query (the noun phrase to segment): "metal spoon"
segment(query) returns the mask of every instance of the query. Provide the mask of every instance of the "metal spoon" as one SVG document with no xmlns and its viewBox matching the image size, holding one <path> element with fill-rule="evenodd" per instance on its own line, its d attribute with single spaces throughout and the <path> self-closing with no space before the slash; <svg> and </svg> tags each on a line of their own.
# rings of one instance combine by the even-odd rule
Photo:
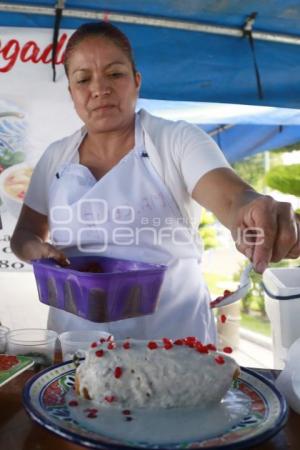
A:
<svg viewBox="0 0 300 450">
<path fill-rule="evenodd" d="M 210 303 L 210 307 L 213 308 L 225 306 L 233 303 L 244 297 L 248 292 L 251 287 L 251 284 L 250 273 L 253 267 L 253 263 L 249 263 L 245 268 L 242 273 L 240 279 L 240 283 L 238 289 L 230 294 L 222 298 L 222 297 L 219 298 L 215 300 Z"/>
<path fill-rule="evenodd" d="M 8 116 L 15 117 L 20 118 L 20 119 L 24 118 L 24 114 L 20 112 L 6 111 L 8 112 L 0 112 L 0 118 L 5 117 L 10 117 Z"/>
</svg>

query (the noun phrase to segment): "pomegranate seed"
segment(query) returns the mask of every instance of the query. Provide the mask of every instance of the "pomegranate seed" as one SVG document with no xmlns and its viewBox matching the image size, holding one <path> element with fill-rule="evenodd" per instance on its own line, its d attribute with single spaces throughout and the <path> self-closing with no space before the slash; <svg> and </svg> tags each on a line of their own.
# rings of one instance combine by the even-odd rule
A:
<svg viewBox="0 0 300 450">
<path fill-rule="evenodd" d="M 164 349 L 165 348 L 167 350 L 171 349 L 173 346 L 172 340 L 171 340 L 167 338 L 163 338 Z"/>
<path fill-rule="evenodd" d="M 219 355 L 214 358 L 216 362 L 216 363 L 221 365 L 225 363 L 225 362 L 224 358 L 220 355 Z"/>
<path fill-rule="evenodd" d="M 109 403 L 111 403 L 115 401 L 116 399 L 116 397 L 114 396 L 105 396 L 104 399 Z"/>
<path fill-rule="evenodd" d="M 226 289 L 225 291 L 224 289 L 223 296 L 224 297 L 226 297 L 232 294 L 232 292 L 231 291 Z"/>
<path fill-rule="evenodd" d="M 122 413 L 124 415 L 130 415 L 131 413 L 131 411 L 129 410 L 123 410 Z"/>
<path fill-rule="evenodd" d="M 157 349 L 158 347 L 157 343 L 153 341 L 149 341 L 147 346 L 149 346 L 147 347 L 151 350 Z"/>
<path fill-rule="evenodd" d="M 120 368 L 119 366 L 115 368 L 114 375 L 116 379 L 117 377 L 117 379 L 121 377 L 122 375 L 122 371 L 123 373 L 121 366 Z"/>
<path fill-rule="evenodd" d="M 224 323 L 226 322 L 227 318 L 225 314 L 222 314 L 220 317 L 221 323 L 225 324 Z"/>
<path fill-rule="evenodd" d="M 97 343 L 95 342 L 94 341 L 91 345 L 91 348 L 93 348 L 97 347 Z"/>
<path fill-rule="evenodd" d="M 164 349 L 168 350 L 172 348 L 173 348 L 173 344 L 171 342 L 169 343 L 165 343 L 164 345 Z"/>
<path fill-rule="evenodd" d="M 98 357 L 103 357 L 104 355 L 104 350 L 101 349 L 97 351 L 96 350 L 95 355 Z"/>
<path fill-rule="evenodd" d="M 127 341 L 123 343 L 123 348 L 125 349 L 129 349 L 130 347 L 130 342 Z"/>
<path fill-rule="evenodd" d="M 115 349 L 116 347 L 116 346 L 115 342 L 109 342 L 107 346 L 108 349 L 111 350 Z"/>
<path fill-rule="evenodd" d="M 185 337 L 187 338 L 183 339 L 183 344 L 189 347 L 193 348 L 197 340 L 195 337 L 191 336 L 189 337 Z"/>
<path fill-rule="evenodd" d="M 185 345 L 191 348 L 193 348 L 195 344 L 192 342 L 186 342 Z"/>
<path fill-rule="evenodd" d="M 208 350 L 211 351 L 216 351 L 217 350 L 215 345 L 212 344 L 208 344 L 207 347 Z"/>
<path fill-rule="evenodd" d="M 181 339 L 177 339 L 174 341 L 174 345 L 183 345 L 183 340 Z"/>
<path fill-rule="evenodd" d="M 196 342 L 197 338 L 196 340 L 196 337 L 192 336 L 189 336 L 185 338 L 187 341 L 188 342 L 194 342 L 192 343 Z"/>
<path fill-rule="evenodd" d="M 97 414 L 96 414 L 92 412 L 91 412 L 87 414 L 87 418 L 97 418 Z"/>
<path fill-rule="evenodd" d="M 200 343 L 199 343 L 197 344 L 196 344 L 195 348 L 199 353 L 208 354 L 208 350 L 207 346 L 204 345 Z"/>
<path fill-rule="evenodd" d="M 73 407 L 78 406 L 78 402 L 76 400 L 73 400 L 69 401 L 68 405 L 71 407 Z"/>
<path fill-rule="evenodd" d="M 228 353 L 229 354 L 233 352 L 233 349 L 229 346 L 223 348 L 223 352 Z"/>
</svg>

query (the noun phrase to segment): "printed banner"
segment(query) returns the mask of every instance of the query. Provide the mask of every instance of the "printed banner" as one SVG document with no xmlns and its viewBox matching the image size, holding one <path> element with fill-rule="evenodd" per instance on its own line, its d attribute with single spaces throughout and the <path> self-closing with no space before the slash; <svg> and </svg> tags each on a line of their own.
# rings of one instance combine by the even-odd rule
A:
<svg viewBox="0 0 300 450">
<path fill-rule="evenodd" d="M 17 271 L 31 270 L 31 266 L 22 262 L 10 251 L 10 238 L 15 226 L 30 179 L 34 167 L 40 157 L 50 143 L 73 132 L 82 125 L 73 108 L 67 87 L 67 81 L 64 73 L 63 64 L 64 51 L 69 36 L 73 30 L 62 30 L 59 36 L 56 59 L 56 81 L 53 83 L 53 72 L 51 63 L 53 29 L 0 27 L 0 197 L 1 201 L 0 210 L 0 271 Z"/>
</svg>

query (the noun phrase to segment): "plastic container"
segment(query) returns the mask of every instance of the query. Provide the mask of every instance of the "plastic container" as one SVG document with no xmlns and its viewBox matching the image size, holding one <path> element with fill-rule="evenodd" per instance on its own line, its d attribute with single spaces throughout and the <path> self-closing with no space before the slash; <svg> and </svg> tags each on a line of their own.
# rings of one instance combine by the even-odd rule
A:
<svg viewBox="0 0 300 450">
<path fill-rule="evenodd" d="M 240 302 L 238 302 L 219 308 L 218 311 L 217 329 L 218 335 L 218 344 L 220 348 L 225 348 L 223 347 L 229 346 L 235 349 L 239 349 L 240 335 L 240 324 L 241 320 L 240 307 Z M 220 319 L 221 314 L 226 316 L 226 321 L 223 323 Z"/>
<path fill-rule="evenodd" d="M 10 331 L 6 334 L 7 340 L 7 353 L 11 355 L 18 355 L 29 356 L 34 359 L 35 363 L 45 367 L 53 364 L 55 357 L 55 351 L 58 335 L 55 331 L 51 330 L 34 328 L 28 328 L 26 329 L 18 329 Z"/>
<path fill-rule="evenodd" d="M 5 326 L 1 325 L 0 326 L 0 354 L 3 353 L 5 353 L 6 347 L 6 342 L 7 338 L 6 338 L 8 331 L 9 333 L 9 328 Z"/>
<path fill-rule="evenodd" d="M 154 313 L 158 303 L 161 286 L 167 266 L 105 257 L 91 256 L 69 258 L 71 265 L 64 269 L 52 259 L 33 260 L 33 268 L 36 280 L 40 301 L 46 304 L 69 312 L 94 322 L 110 322 Z M 101 273 L 90 273 L 92 266 L 92 272 L 100 267 Z"/>
<path fill-rule="evenodd" d="M 290 347 L 300 336 L 300 328 L 299 324 L 300 312 L 300 267 L 295 267 L 291 268 L 267 268 L 263 274 L 263 282 L 265 294 L 265 301 L 266 311 L 271 323 L 273 344 L 274 368 L 278 369 L 282 369 L 287 358 L 288 351 Z"/>
<path fill-rule="evenodd" d="M 73 331 L 67 331 L 60 334 L 59 338 L 61 346 L 62 356 L 63 361 L 71 360 L 76 352 L 79 356 L 84 357 L 86 352 L 90 347 L 91 343 L 99 341 L 102 338 L 106 339 L 111 335 L 108 333 L 103 331 L 95 330 L 75 330 Z"/>
</svg>

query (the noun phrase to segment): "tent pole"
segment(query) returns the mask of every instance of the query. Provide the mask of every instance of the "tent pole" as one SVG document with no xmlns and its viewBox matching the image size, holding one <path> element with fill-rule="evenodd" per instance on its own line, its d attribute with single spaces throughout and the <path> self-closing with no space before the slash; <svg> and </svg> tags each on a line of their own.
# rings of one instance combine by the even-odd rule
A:
<svg viewBox="0 0 300 450">
<path fill-rule="evenodd" d="M 214 129 L 208 132 L 208 134 L 212 137 L 220 133 L 229 129 L 230 129 L 236 125 L 230 124 L 226 124 L 228 125 L 221 125 Z"/>
<path fill-rule="evenodd" d="M 203 23 L 152 17 L 150 16 L 138 16 L 130 14 L 123 14 L 104 11 L 103 12 L 64 8 L 64 17 L 68 17 L 89 20 L 109 20 L 115 22 L 156 27 L 184 30 L 194 32 L 198 32 L 221 35 L 240 38 L 244 36 L 243 27 L 239 28 L 211 25 Z M 10 4 L 4 2 L 0 4 L 0 11 L 6 12 L 31 14 L 50 15 L 55 15 L 55 8 L 44 7 L 16 4 Z M 295 45 L 300 45 L 300 37 L 286 34 L 279 34 L 260 31 L 253 31 L 252 35 L 254 39 L 272 42 Z"/>
</svg>

